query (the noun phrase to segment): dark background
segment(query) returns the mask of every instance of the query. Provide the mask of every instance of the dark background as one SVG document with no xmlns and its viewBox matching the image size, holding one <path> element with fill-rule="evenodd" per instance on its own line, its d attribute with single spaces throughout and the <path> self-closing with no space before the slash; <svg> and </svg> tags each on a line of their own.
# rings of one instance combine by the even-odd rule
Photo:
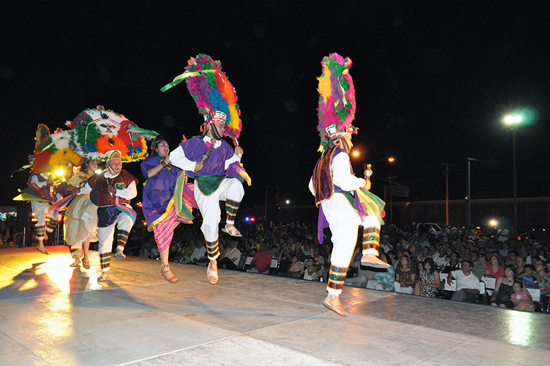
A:
<svg viewBox="0 0 550 366">
<path fill-rule="evenodd" d="M 32 153 L 37 124 L 46 123 L 52 132 L 83 110 L 99 104 L 123 114 L 143 128 L 154 129 L 166 138 L 173 149 L 184 133 L 188 138 L 196 134 L 202 121 L 184 83 L 162 94 L 159 89 L 183 71 L 189 57 L 205 52 L 219 61 L 236 89 L 242 113 L 243 129 L 240 140 L 245 152 L 242 162 L 254 181 L 247 189 L 242 208 L 264 205 L 266 190 L 270 205 L 283 203 L 287 198 L 293 205 L 314 204 L 307 185 L 317 158 L 317 81 L 323 56 L 336 52 L 353 60 L 352 74 L 358 99 L 355 125 L 361 129 L 353 141 L 362 155 L 353 162 L 358 174 L 365 162 L 374 162 L 373 192 L 380 195 L 391 174 L 393 183 L 410 186 L 410 197 L 395 200 L 440 200 L 445 198 L 444 164 L 450 164 L 449 185 L 450 199 L 464 199 L 466 188 L 466 161 L 468 157 L 492 162 L 472 162 L 472 198 L 512 197 L 512 133 L 501 120 L 515 109 L 529 107 L 536 114 L 531 124 L 517 128 L 518 197 L 549 196 L 548 106 L 550 85 L 548 1 L 316 1 L 274 2 L 109 1 L 105 2 L 3 1 L 0 13 L 0 143 L 2 148 L 0 204 L 9 206 L 28 177 L 28 172 L 10 174 L 27 162 L 27 156 Z M 140 178 L 139 163 L 131 163 L 125 168 Z M 382 160 L 390 155 L 397 159 L 391 166 Z"/>
</svg>

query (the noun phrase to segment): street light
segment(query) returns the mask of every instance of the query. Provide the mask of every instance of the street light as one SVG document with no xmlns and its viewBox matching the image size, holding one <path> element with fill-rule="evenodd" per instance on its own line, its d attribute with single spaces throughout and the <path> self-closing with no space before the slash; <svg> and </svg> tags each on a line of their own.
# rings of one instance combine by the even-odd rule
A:
<svg viewBox="0 0 550 366">
<path fill-rule="evenodd" d="M 391 171 L 388 175 L 389 190 L 390 202 L 390 223 L 393 223 L 393 212 L 392 191 L 392 180 Z M 395 162 L 395 158 L 393 157 L 387 157 L 376 161 L 371 164 L 364 163 L 364 171 L 366 175 L 367 167 L 368 165 L 372 165 L 379 162 L 384 161 L 386 161 L 391 164 L 391 163 Z"/>
<path fill-rule="evenodd" d="M 512 133 L 513 151 L 513 196 L 514 194 L 513 203 L 514 227 L 516 231 L 518 230 L 517 200 L 517 182 L 516 159 L 516 155 L 515 132 L 515 126 L 520 123 L 521 123 L 523 119 L 521 115 L 509 115 L 504 118 L 505 123 L 511 126 Z"/>
</svg>

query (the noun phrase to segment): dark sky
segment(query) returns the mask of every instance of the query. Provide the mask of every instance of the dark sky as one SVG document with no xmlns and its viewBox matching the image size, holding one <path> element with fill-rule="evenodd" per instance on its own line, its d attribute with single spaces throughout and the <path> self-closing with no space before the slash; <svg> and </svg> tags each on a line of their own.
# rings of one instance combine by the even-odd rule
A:
<svg viewBox="0 0 550 366">
<path fill-rule="evenodd" d="M 466 183 L 466 159 L 470 157 L 493 162 L 472 162 L 472 198 L 512 197 L 512 133 L 502 122 L 503 116 L 516 108 L 531 107 L 537 114 L 532 124 L 516 129 L 519 197 L 549 196 L 549 125 L 550 69 L 548 1 L 386 1 L 278 2 L 135 1 L 89 2 L 3 1 L 0 16 L 0 143 L 3 149 L 0 205 L 8 205 L 29 176 L 27 172 L 9 175 L 27 162 L 27 155 L 32 153 L 37 123 L 45 123 L 53 131 L 85 109 L 99 104 L 123 114 L 143 128 L 158 130 L 174 148 L 184 132 L 187 137 L 197 134 L 201 120 L 184 83 L 162 94 L 159 89 L 183 71 L 189 57 L 203 52 L 219 60 L 237 91 L 244 125 L 240 140 L 245 152 L 242 162 L 253 179 L 253 187 L 247 187 L 243 208 L 263 204 L 267 185 L 270 204 L 288 199 L 294 204 L 314 203 L 306 187 L 318 154 L 316 77 L 320 75 L 322 57 L 335 51 L 353 60 L 352 74 L 357 96 L 356 126 L 361 130 L 353 140 L 363 156 L 356 161 L 357 172 L 365 161 L 376 162 L 373 191 L 381 195 L 384 180 L 391 174 L 395 183 L 410 186 L 410 200 L 445 199 L 444 163 L 451 164 L 449 177 L 450 199 L 464 199 Z M 127 164 L 127 170 L 139 175 L 139 163 Z M 390 155 L 397 159 L 391 167 L 380 160 Z"/>
</svg>

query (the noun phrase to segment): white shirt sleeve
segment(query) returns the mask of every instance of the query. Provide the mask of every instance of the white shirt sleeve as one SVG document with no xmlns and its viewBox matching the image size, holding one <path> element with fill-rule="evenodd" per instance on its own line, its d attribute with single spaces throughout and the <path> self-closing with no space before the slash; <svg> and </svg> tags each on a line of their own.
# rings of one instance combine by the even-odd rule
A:
<svg viewBox="0 0 550 366">
<path fill-rule="evenodd" d="M 240 162 L 240 158 L 235 154 L 233 154 L 233 156 L 225 161 L 225 165 L 224 169 L 227 169 L 229 165 L 233 163 L 234 162 Z"/>
<path fill-rule="evenodd" d="M 77 194 L 81 195 L 88 194 L 92 191 L 92 189 L 89 185 L 87 181 L 84 186 L 85 187 L 80 188 L 80 192 Z"/>
<path fill-rule="evenodd" d="M 350 170 L 350 164 L 349 155 L 344 153 L 340 153 L 334 158 L 332 163 L 333 183 L 344 191 L 353 191 L 365 185 L 365 180 L 357 177 L 352 174 Z"/>
<path fill-rule="evenodd" d="M 183 150 L 180 145 L 177 148 L 170 153 L 170 162 L 175 166 L 183 170 L 190 171 L 194 171 L 196 163 L 187 159 Z"/>
<path fill-rule="evenodd" d="M 48 183 L 46 182 L 41 182 L 39 181 L 37 176 L 35 175 L 34 174 L 31 178 L 30 182 L 31 184 L 35 183 L 38 187 L 42 187 L 46 185 Z"/>
<path fill-rule="evenodd" d="M 309 191 L 310 189 L 311 194 L 315 196 L 315 193 L 312 179 L 311 177 L 308 185 Z"/>
<path fill-rule="evenodd" d="M 137 188 L 134 180 L 129 186 L 123 189 L 117 189 L 115 195 L 121 198 L 125 199 L 130 200 L 136 197 L 137 195 Z"/>
</svg>

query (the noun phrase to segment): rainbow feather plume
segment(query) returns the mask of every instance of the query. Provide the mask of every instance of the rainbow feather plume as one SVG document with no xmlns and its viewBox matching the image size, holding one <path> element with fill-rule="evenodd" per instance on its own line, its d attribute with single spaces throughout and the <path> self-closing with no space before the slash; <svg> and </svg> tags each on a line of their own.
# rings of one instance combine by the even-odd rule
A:
<svg viewBox="0 0 550 366">
<path fill-rule="evenodd" d="M 319 120 L 318 129 L 321 141 L 319 149 L 323 154 L 326 150 L 330 141 L 330 137 L 325 128 L 331 125 L 335 125 L 338 132 L 357 133 L 357 129 L 352 124 L 355 117 L 356 105 L 354 84 L 349 71 L 352 65 L 351 59 L 343 57 L 336 53 L 333 53 L 328 56 L 325 56 L 322 62 L 322 75 L 317 78 L 319 82 L 318 86 L 319 98 L 318 116 Z"/>
<path fill-rule="evenodd" d="M 237 101 L 238 99 L 234 88 L 221 68 L 221 63 L 204 54 L 200 54 L 195 57 L 190 58 L 183 74 L 179 75 L 170 83 L 161 88 L 163 92 L 169 89 L 185 80 L 187 84 L 188 90 L 195 102 L 200 114 L 210 119 L 217 111 L 221 111 L 227 114 L 226 125 L 226 136 L 234 139 L 239 138 L 242 127 L 242 122 L 240 118 L 241 113 Z"/>
</svg>

